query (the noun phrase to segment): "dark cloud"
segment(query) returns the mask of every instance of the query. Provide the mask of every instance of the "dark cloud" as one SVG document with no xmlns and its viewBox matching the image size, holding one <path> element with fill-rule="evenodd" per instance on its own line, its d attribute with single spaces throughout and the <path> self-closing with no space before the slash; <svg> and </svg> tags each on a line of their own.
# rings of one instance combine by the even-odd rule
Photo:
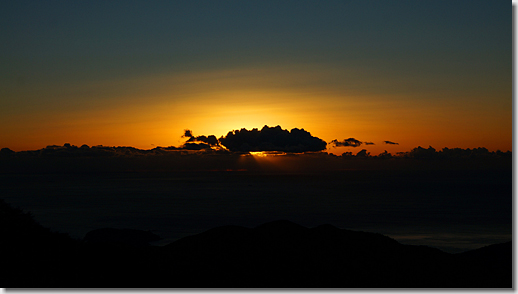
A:
<svg viewBox="0 0 518 294">
<path fill-rule="evenodd" d="M 202 142 L 208 144 L 212 146 L 217 146 L 219 143 L 217 138 L 213 135 L 206 136 L 202 135 L 203 136 L 198 136 L 196 137 L 192 136 L 186 141 L 189 142 Z"/>
<path fill-rule="evenodd" d="M 370 156 L 370 152 L 366 152 L 368 151 L 365 149 L 363 149 L 357 153 L 356 156 L 357 157 L 368 157 Z"/>
<path fill-rule="evenodd" d="M 375 145 L 375 143 L 371 142 L 363 142 L 363 144 L 368 145 Z"/>
<path fill-rule="evenodd" d="M 211 146 L 218 146 L 219 142 L 216 136 L 212 135 L 206 136 L 204 135 L 195 137 L 193 134 L 192 130 L 186 129 L 184 131 L 184 135 L 182 135 L 182 137 L 189 138 L 186 142 L 190 143 L 199 142 L 207 144 Z M 191 148 L 186 145 L 183 146 L 188 148 L 185 149 Z M 192 150 L 200 150 L 198 149 L 189 149 Z M 195 146 L 193 145 L 189 145 L 190 147 Z M 202 146 L 204 145 L 199 145 Z M 204 149 L 206 148 L 201 148 Z"/>
<path fill-rule="evenodd" d="M 181 136 L 183 137 L 187 137 L 191 138 L 193 137 L 192 130 L 186 129 L 184 131 L 184 135 Z"/>
<path fill-rule="evenodd" d="M 219 139 L 221 144 L 231 151 L 239 152 L 260 151 L 274 151 L 293 152 L 320 151 L 325 150 L 327 143 L 321 139 L 313 136 L 308 132 L 303 129 L 294 128 L 290 131 L 284 130 L 279 126 L 273 127 L 269 127 L 265 125 L 260 131 L 256 128 L 250 130 L 244 129 L 231 131 L 226 136 Z"/>
<path fill-rule="evenodd" d="M 187 150 L 198 150 L 211 149 L 211 147 L 209 144 L 201 143 L 185 143 L 182 148 L 182 149 Z"/>
<path fill-rule="evenodd" d="M 362 142 L 354 138 L 350 138 L 346 139 L 342 140 L 344 141 L 339 141 L 336 139 L 331 141 L 330 144 L 336 147 L 359 147 L 362 143 Z"/>
<path fill-rule="evenodd" d="M 395 142 L 389 141 L 384 141 L 384 144 L 398 145 L 400 144 Z"/>
</svg>

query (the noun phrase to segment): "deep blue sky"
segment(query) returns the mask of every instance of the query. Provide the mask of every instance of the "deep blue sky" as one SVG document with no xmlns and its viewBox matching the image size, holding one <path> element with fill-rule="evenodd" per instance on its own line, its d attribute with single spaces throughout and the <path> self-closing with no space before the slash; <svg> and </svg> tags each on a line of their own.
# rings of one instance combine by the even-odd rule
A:
<svg viewBox="0 0 518 294">
<path fill-rule="evenodd" d="M 423 61 L 424 53 L 431 60 L 442 61 L 438 56 L 470 52 L 474 63 L 483 63 L 483 57 L 490 52 L 501 53 L 497 61 L 508 64 L 510 55 L 511 11 L 508 1 L 435 1 L 5 1 L 1 3 L 0 17 L 2 45 L 2 63 L 24 75 L 23 69 L 33 66 L 46 73 L 56 71 L 51 68 L 38 68 L 46 66 L 62 67 L 85 66 L 96 73 L 118 74 L 136 71 L 162 69 L 168 71 L 174 66 L 197 64 L 221 57 L 231 63 L 261 62 L 265 60 L 281 60 L 312 61 L 331 60 L 346 63 L 361 59 L 383 60 L 390 63 L 390 59 Z M 106 68 L 97 68 L 101 62 Z"/>
</svg>

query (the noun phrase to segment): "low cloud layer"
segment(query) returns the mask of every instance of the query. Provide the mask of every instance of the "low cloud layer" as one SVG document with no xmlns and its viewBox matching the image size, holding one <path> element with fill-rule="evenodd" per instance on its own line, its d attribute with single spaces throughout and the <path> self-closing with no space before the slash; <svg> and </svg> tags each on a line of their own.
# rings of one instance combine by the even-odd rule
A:
<svg viewBox="0 0 518 294">
<path fill-rule="evenodd" d="M 398 152 L 392 155 L 386 151 L 377 155 L 371 155 L 367 150 L 363 149 L 354 155 L 350 152 L 345 152 L 340 156 L 325 152 L 313 152 L 298 154 L 282 151 L 283 156 L 276 157 L 275 164 L 269 165 L 258 165 L 256 159 L 251 156 L 241 157 L 241 152 L 234 152 L 221 148 L 212 148 L 206 143 L 187 143 L 181 147 L 158 147 L 148 150 L 139 149 L 127 146 L 105 146 L 99 145 L 90 147 L 86 145 L 76 146 L 69 144 L 59 145 L 50 145 L 42 149 L 30 151 L 13 151 L 8 148 L 0 148 L 0 173 L 50 172 L 59 173 L 74 171 L 80 172 L 161 171 L 241 171 L 295 172 L 321 170 L 368 169 L 400 169 L 415 168 L 422 169 L 426 162 L 432 162 L 431 168 L 453 168 L 457 170 L 462 166 L 467 169 L 482 168 L 509 170 L 512 162 L 512 152 L 492 151 L 482 147 L 473 149 L 447 148 L 440 150 L 430 147 L 426 148 L 418 147 L 406 152 Z"/>
<path fill-rule="evenodd" d="M 182 149 L 189 150 L 200 150 L 211 149 L 211 147 L 209 144 L 201 143 L 185 143 L 182 148 Z"/>
<path fill-rule="evenodd" d="M 226 136 L 219 139 L 220 144 L 224 146 L 231 151 L 238 152 L 263 151 L 271 151 L 294 152 L 296 153 L 312 151 L 322 151 L 326 149 L 327 143 L 321 139 L 313 136 L 308 132 L 303 129 L 294 128 L 290 131 L 284 130 L 279 126 L 273 127 L 269 127 L 265 125 L 260 131 L 256 128 L 250 130 L 244 129 L 231 131 Z"/>
</svg>

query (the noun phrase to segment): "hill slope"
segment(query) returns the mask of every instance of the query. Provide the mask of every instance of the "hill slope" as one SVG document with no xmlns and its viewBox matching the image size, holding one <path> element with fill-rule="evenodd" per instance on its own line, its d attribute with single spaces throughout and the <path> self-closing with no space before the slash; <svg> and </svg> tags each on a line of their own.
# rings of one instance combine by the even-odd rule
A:
<svg viewBox="0 0 518 294">
<path fill-rule="evenodd" d="M 490 246 L 460 254 L 450 254 L 430 247 L 403 245 L 388 237 L 378 234 L 339 229 L 330 225 L 307 228 L 288 221 L 276 221 L 253 228 L 234 226 L 218 227 L 199 234 L 184 238 L 163 247 L 147 246 L 144 241 L 156 238 L 148 233 L 131 230 L 101 230 L 95 240 L 74 240 L 63 234 L 54 233 L 36 223 L 30 215 L 11 207 L 1 200 L 0 209 L 2 238 L 0 244 L 3 260 L 2 286 L 24 288 L 105 288 L 109 287 L 178 288 L 190 287 L 229 288 L 237 287 L 300 288 L 306 287 L 331 288 L 379 287 L 386 288 L 428 288 L 432 287 L 449 288 L 459 287 L 466 288 L 512 288 L 512 242 Z M 105 236 L 107 231 L 123 235 L 114 238 Z M 140 239 L 134 242 L 126 240 L 128 236 L 136 236 Z"/>
</svg>

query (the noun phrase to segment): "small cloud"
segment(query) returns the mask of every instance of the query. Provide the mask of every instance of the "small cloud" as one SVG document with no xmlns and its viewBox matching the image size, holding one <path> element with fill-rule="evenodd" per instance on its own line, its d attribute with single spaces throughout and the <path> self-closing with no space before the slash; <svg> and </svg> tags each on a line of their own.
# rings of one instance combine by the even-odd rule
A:
<svg viewBox="0 0 518 294">
<path fill-rule="evenodd" d="M 389 141 L 385 141 L 382 143 L 387 144 L 394 145 L 398 145 L 400 144 L 395 142 Z"/>
<path fill-rule="evenodd" d="M 332 145 L 336 147 L 359 147 L 362 143 L 362 142 L 354 138 L 349 138 L 347 139 L 342 140 L 344 141 L 333 140 L 329 143 Z"/>
<path fill-rule="evenodd" d="M 363 142 L 363 144 L 368 145 L 375 145 L 375 143 L 371 142 Z"/>
<path fill-rule="evenodd" d="M 202 135 L 203 136 L 198 136 L 196 137 L 192 136 L 186 141 L 189 142 L 202 142 L 208 144 L 212 146 L 217 146 L 219 143 L 217 138 L 213 135 L 206 136 Z"/>
<path fill-rule="evenodd" d="M 199 142 L 210 145 L 211 146 L 219 146 L 219 142 L 215 135 L 211 135 L 207 136 L 204 135 L 195 137 L 193 134 L 192 130 L 186 129 L 184 131 L 184 135 L 182 135 L 182 138 L 190 138 L 185 142 L 190 143 Z"/>
<path fill-rule="evenodd" d="M 192 138 L 193 137 L 192 130 L 186 129 L 184 131 L 184 135 L 182 135 L 182 139 L 183 137 L 187 137 Z"/>
</svg>

